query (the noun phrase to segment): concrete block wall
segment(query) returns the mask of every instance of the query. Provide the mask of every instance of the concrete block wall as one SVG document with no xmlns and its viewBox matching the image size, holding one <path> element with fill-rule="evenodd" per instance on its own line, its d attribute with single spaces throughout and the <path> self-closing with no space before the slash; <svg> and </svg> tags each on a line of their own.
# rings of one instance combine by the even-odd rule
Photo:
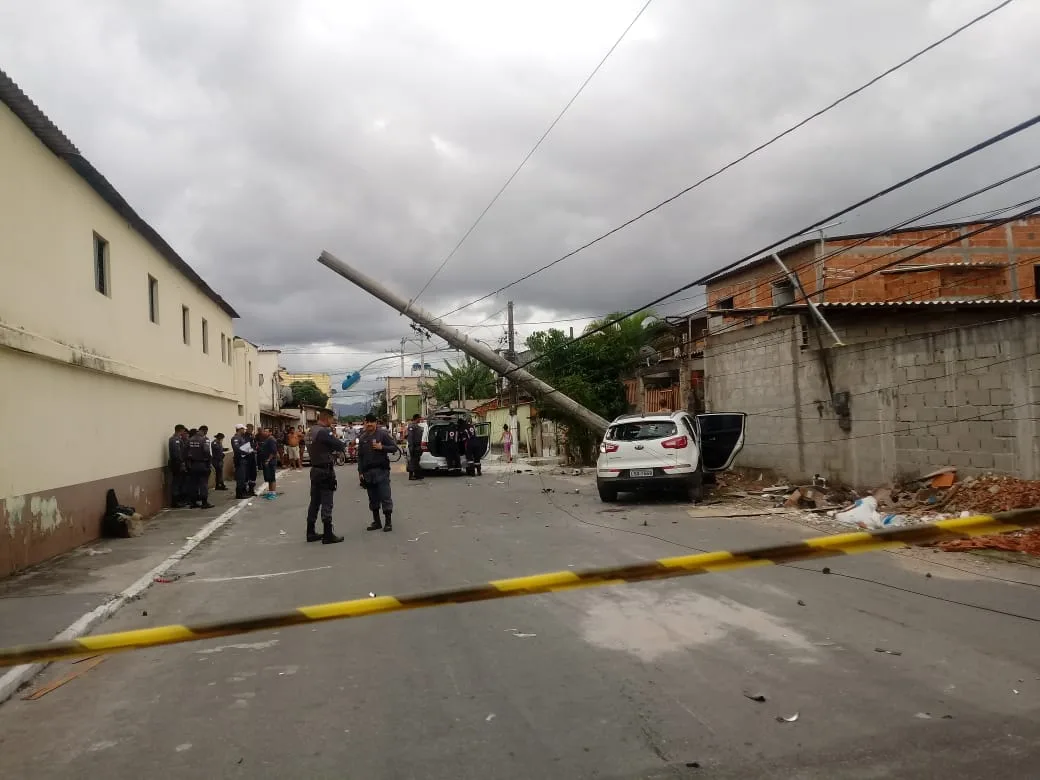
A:
<svg viewBox="0 0 1040 780">
<path fill-rule="evenodd" d="M 705 351 L 706 397 L 709 411 L 745 411 L 749 414 L 746 444 L 737 464 L 776 469 L 797 480 L 817 473 L 856 487 L 874 486 L 948 465 L 956 466 L 961 474 L 995 472 L 1040 479 L 1040 354 L 1040 318 L 1037 314 L 1004 315 L 990 311 L 951 314 L 920 312 L 827 315 L 847 347 L 818 349 L 814 332 L 806 341 L 802 319 L 784 316 L 756 327 L 711 337 Z M 846 431 L 841 427 L 832 402 L 832 391 L 851 394 Z"/>
</svg>

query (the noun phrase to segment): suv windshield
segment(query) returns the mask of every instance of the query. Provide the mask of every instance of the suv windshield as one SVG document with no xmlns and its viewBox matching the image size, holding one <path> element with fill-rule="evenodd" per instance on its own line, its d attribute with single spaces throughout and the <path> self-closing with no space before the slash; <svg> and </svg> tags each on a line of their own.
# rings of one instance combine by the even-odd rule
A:
<svg viewBox="0 0 1040 780">
<path fill-rule="evenodd" d="M 677 434 L 677 428 L 673 420 L 638 420 L 614 425 L 607 432 L 607 439 L 617 441 L 631 441 L 659 439 Z"/>
</svg>

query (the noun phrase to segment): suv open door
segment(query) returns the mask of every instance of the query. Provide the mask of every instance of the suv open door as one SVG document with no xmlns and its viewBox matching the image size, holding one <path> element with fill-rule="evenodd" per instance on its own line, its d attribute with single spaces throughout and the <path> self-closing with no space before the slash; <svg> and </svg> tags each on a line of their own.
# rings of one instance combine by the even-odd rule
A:
<svg viewBox="0 0 1040 780">
<path fill-rule="evenodd" d="M 746 413 L 704 413 L 695 415 L 701 459 L 701 467 L 704 472 L 715 472 L 727 470 L 743 446 L 745 434 Z"/>
<path fill-rule="evenodd" d="M 478 451 L 481 459 L 485 458 L 490 450 L 491 432 L 491 423 L 487 422 L 479 422 L 474 425 L 476 433 L 476 437 L 478 445 Z"/>
</svg>

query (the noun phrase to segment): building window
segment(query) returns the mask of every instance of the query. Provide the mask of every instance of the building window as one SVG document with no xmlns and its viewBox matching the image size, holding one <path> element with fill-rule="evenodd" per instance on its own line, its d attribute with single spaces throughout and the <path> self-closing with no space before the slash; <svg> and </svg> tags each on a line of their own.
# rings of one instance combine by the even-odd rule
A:
<svg viewBox="0 0 1040 780">
<path fill-rule="evenodd" d="M 719 299 L 716 304 L 717 309 L 735 309 L 734 300 L 733 296 L 727 298 Z"/>
<path fill-rule="evenodd" d="M 240 404 L 238 404 L 238 414 L 240 417 L 245 414 L 244 413 L 244 405 Z"/>
<path fill-rule="evenodd" d="M 159 320 L 158 285 L 158 281 L 150 275 L 148 277 L 148 296 L 149 318 L 152 323 L 158 324 Z"/>
<path fill-rule="evenodd" d="M 1034 299 L 1040 299 L 1040 264 L 1032 266 L 1034 267 Z"/>
<path fill-rule="evenodd" d="M 109 251 L 109 242 L 94 232 L 93 239 L 93 259 L 96 291 L 111 298 Z"/>
<path fill-rule="evenodd" d="M 209 354 L 208 327 L 208 321 L 204 318 L 202 318 L 201 323 L 202 349 L 205 354 Z"/>
<path fill-rule="evenodd" d="M 221 359 L 223 363 L 227 363 L 227 344 L 226 337 L 222 332 L 221 337 Z"/>
<path fill-rule="evenodd" d="M 190 345 L 190 311 L 188 306 L 182 306 L 182 335 L 184 345 Z"/>
<path fill-rule="evenodd" d="M 247 362 L 247 384 L 252 384 L 253 379 L 252 366 L 251 360 Z"/>
<path fill-rule="evenodd" d="M 772 283 L 772 301 L 774 306 L 786 306 L 794 303 L 795 299 L 795 293 L 794 286 L 790 280 L 777 281 Z"/>
</svg>

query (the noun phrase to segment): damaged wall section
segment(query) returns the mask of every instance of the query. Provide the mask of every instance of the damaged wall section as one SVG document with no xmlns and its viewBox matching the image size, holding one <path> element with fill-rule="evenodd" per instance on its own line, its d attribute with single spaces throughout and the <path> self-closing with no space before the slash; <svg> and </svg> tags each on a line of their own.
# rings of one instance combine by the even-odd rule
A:
<svg viewBox="0 0 1040 780">
<path fill-rule="evenodd" d="M 890 311 L 828 311 L 826 315 L 847 347 L 820 350 L 801 316 L 783 316 L 758 326 L 710 337 L 705 353 L 708 409 L 748 412 L 747 440 L 737 465 L 774 469 L 800 480 L 818 473 L 851 486 L 869 487 L 950 465 L 965 474 L 996 472 L 1029 479 L 1040 478 L 1040 321 L 1040 315 L 1007 310 Z M 836 396 L 828 389 L 822 360 L 828 358 Z M 842 393 L 847 393 L 848 413 L 843 422 L 838 413 Z"/>
</svg>

